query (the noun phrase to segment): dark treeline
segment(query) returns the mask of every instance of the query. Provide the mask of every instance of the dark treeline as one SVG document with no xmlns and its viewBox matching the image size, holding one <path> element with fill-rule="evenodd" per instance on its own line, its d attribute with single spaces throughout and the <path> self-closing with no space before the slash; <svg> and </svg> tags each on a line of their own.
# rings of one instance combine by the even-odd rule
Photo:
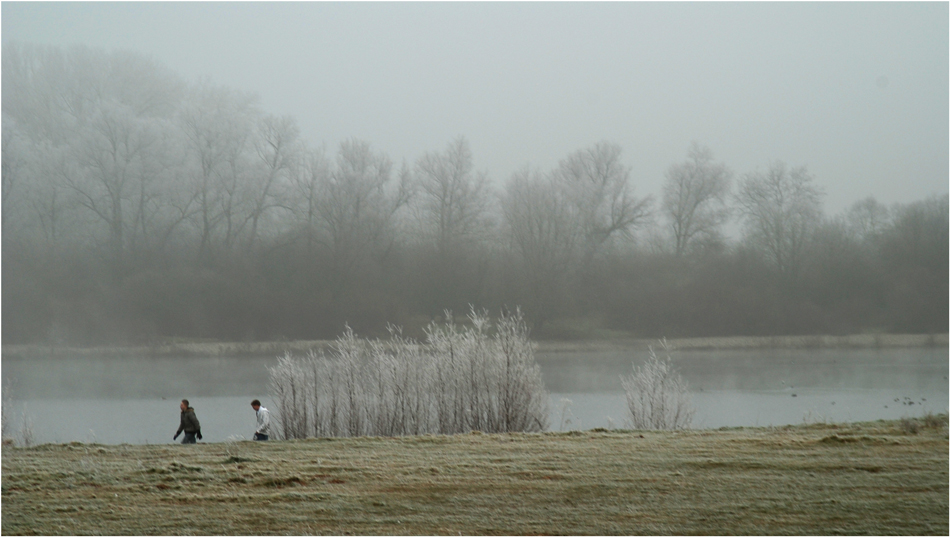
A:
<svg viewBox="0 0 950 537">
<path fill-rule="evenodd" d="M 618 146 L 604 141 L 566 156 L 553 170 L 521 169 L 504 180 L 479 172 L 464 137 L 399 165 L 365 141 L 348 139 L 331 149 L 307 146 L 293 117 L 276 117 L 261 110 L 254 96 L 203 81 L 189 84 L 150 58 L 130 53 L 6 44 L 2 56 L 2 334 L 4 343 L 144 343 L 170 337 L 252 340 L 335 338 L 347 323 L 362 335 L 380 334 L 392 322 L 414 336 L 446 309 L 465 313 L 471 304 L 493 310 L 521 305 L 536 337 L 597 337 L 615 331 L 638 337 L 894 332 L 945 332 L 948 325 L 948 196 L 888 207 L 869 197 L 834 217 L 823 214 L 821 189 L 807 169 L 774 161 L 757 170 L 736 174 L 698 143 L 689 148 L 685 159 L 668 167 L 662 194 L 639 194 Z M 729 240 L 723 229 L 740 223 L 741 237 Z"/>
</svg>

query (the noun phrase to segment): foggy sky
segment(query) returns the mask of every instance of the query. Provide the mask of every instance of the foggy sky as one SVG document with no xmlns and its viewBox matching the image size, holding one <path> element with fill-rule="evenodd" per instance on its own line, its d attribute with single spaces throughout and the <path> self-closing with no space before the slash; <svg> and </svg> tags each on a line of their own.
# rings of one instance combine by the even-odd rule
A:
<svg viewBox="0 0 950 537">
<path fill-rule="evenodd" d="M 500 183 L 525 165 L 548 170 L 573 151 L 605 139 L 620 144 L 639 195 L 659 194 L 666 167 L 684 159 L 692 139 L 708 145 L 717 157 L 740 174 L 764 167 L 773 159 L 807 166 L 827 193 L 826 210 L 830 215 L 871 194 L 884 203 L 913 201 L 949 190 L 948 3 L 517 3 L 2 3 L 2 39 L 34 44 L 127 49 L 150 55 L 191 81 L 204 75 L 219 84 L 259 94 L 265 112 L 294 115 L 310 145 L 326 144 L 331 153 L 347 137 L 363 138 L 398 162 L 412 162 L 425 151 L 440 150 L 458 134 L 469 138 L 476 165 Z"/>
</svg>

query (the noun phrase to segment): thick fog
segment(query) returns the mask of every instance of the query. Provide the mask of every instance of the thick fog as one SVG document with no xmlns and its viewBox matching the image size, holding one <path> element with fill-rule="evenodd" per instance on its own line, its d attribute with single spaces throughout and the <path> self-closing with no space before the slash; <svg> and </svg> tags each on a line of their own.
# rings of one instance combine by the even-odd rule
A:
<svg viewBox="0 0 950 537">
<path fill-rule="evenodd" d="M 948 321 L 948 7 L 946 3 L 280 3 L 2 3 L 3 75 L 3 343 L 153 343 L 175 338 L 251 341 L 335 337 L 347 323 L 362 334 L 382 334 L 390 322 L 414 336 L 445 311 L 521 306 L 537 337 L 564 338 L 945 332 Z"/>
<path fill-rule="evenodd" d="M 826 207 L 834 213 L 869 195 L 885 203 L 908 202 L 948 191 L 948 8 L 946 3 L 454 3 L 2 3 L 2 41 L 126 49 L 150 55 L 190 81 L 205 76 L 215 83 L 258 94 L 266 112 L 294 116 L 309 143 L 332 148 L 350 136 L 367 140 L 398 162 L 411 161 L 461 135 L 469 140 L 477 167 L 499 182 L 526 165 L 547 170 L 572 151 L 605 139 L 620 145 L 639 193 L 659 193 L 667 166 L 682 159 L 692 140 L 708 145 L 719 159 L 741 172 L 767 167 L 772 159 L 807 166 L 827 193 Z"/>
</svg>

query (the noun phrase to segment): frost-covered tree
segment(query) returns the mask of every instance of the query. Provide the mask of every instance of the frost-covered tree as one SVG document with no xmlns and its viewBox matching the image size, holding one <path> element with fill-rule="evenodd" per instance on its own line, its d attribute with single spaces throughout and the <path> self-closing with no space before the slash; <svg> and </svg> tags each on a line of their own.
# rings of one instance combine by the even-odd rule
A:
<svg viewBox="0 0 950 537">
<path fill-rule="evenodd" d="M 518 311 L 498 317 L 496 328 L 484 313 L 471 313 L 467 326 L 457 326 L 449 314 L 444 323 L 430 324 L 424 344 L 403 337 L 398 329 L 390 329 L 390 339 L 369 341 L 359 338 L 348 328 L 327 353 L 310 353 L 305 359 L 285 355 L 271 371 L 271 389 L 276 405 L 275 413 L 279 435 L 285 438 L 324 436 L 455 434 L 477 430 L 485 432 L 533 432 L 546 430 L 548 423 L 548 398 L 522 316 Z"/>
<path fill-rule="evenodd" d="M 664 340 L 659 343 L 666 355 L 660 358 L 651 345 L 649 350 L 650 358 L 639 367 L 634 366 L 633 374 L 622 378 L 631 424 L 634 429 L 669 430 L 689 428 L 695 412 L 688 390 L 688 384 L 675 369 L 669 354 L 669 348 Z"/>
</svg>

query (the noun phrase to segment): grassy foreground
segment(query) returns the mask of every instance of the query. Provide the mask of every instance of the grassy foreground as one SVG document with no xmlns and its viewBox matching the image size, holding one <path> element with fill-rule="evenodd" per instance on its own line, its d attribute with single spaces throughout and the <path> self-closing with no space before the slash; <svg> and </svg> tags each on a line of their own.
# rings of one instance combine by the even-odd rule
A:
<svg viewBox="0 0 950 537">
<path fill-rule="evenodd" d="M 948 436 L 944 418 L 937 424 L 889 422 L 674 432 L 609 432 L 436 436 L 181 445 L 111 446 L 75 444 L 2 449 L 2 534 L 13 534 L 603 534 L 948 534 Z"/>
</svg>

